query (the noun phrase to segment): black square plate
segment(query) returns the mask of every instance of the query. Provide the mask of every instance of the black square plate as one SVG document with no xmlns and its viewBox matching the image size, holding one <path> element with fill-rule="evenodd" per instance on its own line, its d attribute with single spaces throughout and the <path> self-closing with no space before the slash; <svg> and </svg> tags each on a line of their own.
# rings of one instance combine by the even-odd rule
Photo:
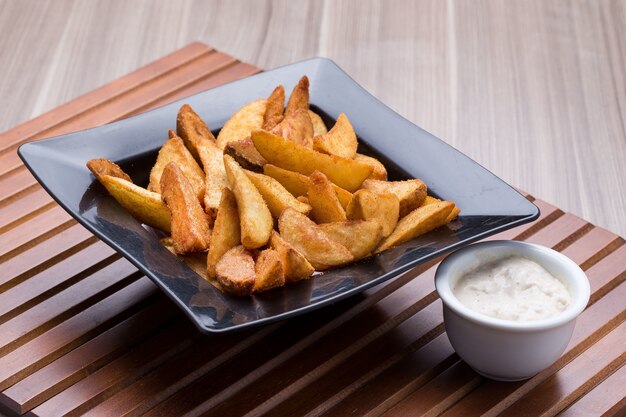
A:
<svg viewBox="0 0 626 417">
<path fill-rule="evenodd" d="M 224 332 L 275 321 L 307 312 L 335 302 L 396 276 L 423 262 L 503 230 L 534 220 L 539 214 L 538 208 L 500 179 L 461 153 L 397 114 L 368 93 L 330 60 L 317 58 L 282 67 L 212 89 L 140 115 L 103 126 L 50 139 L 25 144 L 19 148 L 19 155 L 35 177 L 57 202 L 85 227 L 124 256 L 158 285 L 194 322 L 203 332 Z M 150 167 L 155 161 L 157 151 L 167 138 L 167 130 L 175 127 L 177 111 L 183 103 L 189 103 L 213 129 L 220 128 L 239 107 L 260 97 L 266 97 L 279 82 L 289 91 L 304 73 L 310 78 L 310 98 L 312 107 L 323 115 L 328 125 L 343 111 L 347 114 L 360 140 L 360 151 L 378 157 L 388 168 L 391 179 L 420 178 L 429 186 L 429 194 L 455 202 L 462 210 L 460 218 L 447 226 L 361 262 L 327 272 L 312 279 L 248 298 L 238 298 L 223 294 L 205 281 L 159 243 L 157 233 L 139 223 L 115 202 L 95 179 L 85 165 L 89 159 L 100 157 L 116 161 L 140 185 L 146 185 Z"/>
</svg>

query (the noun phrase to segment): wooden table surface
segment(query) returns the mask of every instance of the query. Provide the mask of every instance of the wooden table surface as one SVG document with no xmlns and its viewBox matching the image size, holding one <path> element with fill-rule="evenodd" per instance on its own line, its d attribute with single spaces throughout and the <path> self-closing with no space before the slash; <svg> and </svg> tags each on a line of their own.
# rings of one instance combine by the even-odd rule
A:
<svg viewBox="0 0 626 417">
<path fill-rule="evenodd" d="M 271 68 L 315 56 L 331 57 L 363 86 L 402 115 L 466 153 L 506 181 L 622 236 L 626 236 L 626 75 L 626 0 L 582 1 L 553 0 L 495 1 L 254 1 L 78 1 L 0 0 L 0 98 L 2 105 L 0 132 L 129 72 L 197 39 L 261 68 Z"/>
</svg>

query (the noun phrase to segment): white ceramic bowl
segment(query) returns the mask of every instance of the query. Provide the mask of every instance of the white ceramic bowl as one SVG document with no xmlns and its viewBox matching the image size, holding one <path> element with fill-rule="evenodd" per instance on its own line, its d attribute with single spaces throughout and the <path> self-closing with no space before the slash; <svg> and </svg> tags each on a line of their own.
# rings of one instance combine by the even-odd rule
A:
<svg viewBox="0 0 626 417">
<path fill-rule="evenodd" d="M 527 379 L 548 367 L 558 359 L 567 346 L 573 332 L 576 318 L 584 309 L 589 301 L 590 291 L 589 282 L 585 274 L 576 263 L 560 253 L 546 247 L 518 241 L 490 241 L 470 245 L 448 256 L 438 267 L 435 278 L 436 289 L 443 302 L 443 309 L 445 326 L 448 337 L 457 354 L 477 372 L 489 378 L 504 381 L 513 381 Z M 530 321 L 513 321 L 495 318 L 475 311 L 462 304 L 455 296 L 452 290 L 460 278 L 467 272 L 486 262 L 512 255 L 519 255 L 535 261 L 564 283 L 571 296 L 571 303 L 564 311 L 553 317 Z"/>
</svg>

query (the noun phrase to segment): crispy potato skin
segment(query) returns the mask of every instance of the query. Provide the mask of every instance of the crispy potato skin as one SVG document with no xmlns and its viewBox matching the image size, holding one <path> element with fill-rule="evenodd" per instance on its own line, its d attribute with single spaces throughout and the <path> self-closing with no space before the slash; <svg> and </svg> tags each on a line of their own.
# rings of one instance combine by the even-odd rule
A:
<svg viewBox="0 0 626 417">
<path fill-rule="evenodd" d="M 323 120 L 320 115 L 311 110 L 308 110 L 309 116 L 311 120 L 313 127 L 314 131 L 313 136 L 318 136 L 326 134 L 328 130 Z"/>
<path fill-rule="evenodd" d="M 301 77 L 301 78 L 292 91 L 285 112 L 285 116 L 287 116 L 294 113 L 300 109 L 309 110 L 309 78 L 305 75 Z"/>
<path fill-rule="evenodd" d="M 421 206 L 427 194 L 427 189 L 425 184 L 421 180 L 416 179 L 401 181 L 394 181 L 390 182 L 371 179 L 367 179 L 362 183 L 362 188 L 378 194 L 388 193 L 392 193 L 396 195 L 400 202 L 400 219 L 412 211 Z"/>
<path fill-rule="evenodd" d="M 249 136 L 252 130 L 260 129 L 264 123 L 264 118 L 267 107 L 267 99 L 259 99 L 247 104 L 241 108 L 228 120 L 220 131 L 217 138 L 217 144 L 219 148 L 223 150 L 228 142 L 241 140 Z"/>
<path fill-rule="evenodd" d="M 320 228 L 330 236 L 334 240 L 346 247 L 352 254 L 355 260 L 361 259 L 371 254 L 382 238 L 382 227 L 376 220 L 349 220 L 346 221 L 322 224 Z"/>
<path fill-rule="evenodd" d="M 392 247 L 410 240 L 446 224 L 448 218 L 454 207 L 454 203 L 449 201 L 441 201 L 417 208 L 399 221 L 393 233 L 383 240 L 375 251 L 375 253 L 379 253 Z"/>
<path fill-rule="evenodd" d="M 366 220 L 376 220 L 382 227 L 383 238 L 389 236 L 395 228 L 399 219 L 399 201 L 395 194 L 388 193 L 386 194 L 376 194 L 367 190 L 361 189 L 355 193 L 346 210 L 348 219 L 355 220 L 361 219 Z"/>
<path fill-rule="evenodd" d="M 283 212 L 278 222 L 281 237 L 291 245 L 307 259 L 316 270 L 324 270 L 336 266 L 343 265 L 350 262 L 354 259 L 350 251 L 339 243 L 333 240 L 315 223 L 303 214 L 291 208 L 287 208 Z"/>
<path fill-rule="evenodd" d="M 314 150 L 348 159 L 353 159 L 356 155 L 358 144 L 355 132 L 349 120 L 345 114 L 341 113 L 338 117 L 334 126 L 325 134 L 314 138 L 313 145 Z"/>
<path fill-rule="evenodd" d="M 239 245 L 226 252 L 219 261 L 216 266 L 217 279 L 225 291 L 231 294 L 239 296 L 243 296 L 251 294 L 255 283 L 255 262 L 251 252 L 243 246 Z"/>
<path fill-rule="evenodd" d="M 266 130 L 270 130 L 273 128 L 283 120 L 283 114 L 285 98 L 285 91 L 283 85 L 278 85 L 267 99 L 267 103 L 262 129 Z"/>
<path fill-rule="evenodd" d="M 387 171 L 384 165 L 379 161 L 375 158 L 362 154 L 357 153 L 354 158 L 355 161 L 363 163 L 368 165 L 372 167 L 372 172 L 368 178 L 369 179 L 374 179 L 386 181 L 387 179 Z"/>
<path fill-rule="evenodd" d="M 131 179 L 118 165 L 111 161 L 103 158 L 99 158 L 95 159 L 92 159 L 86 164 L 88 168 L 94 175 L 100 181 L 102 176 L 110 176 L 120 178 L 132 183 Z"/>
<path fill-rule="evenodd" d="M 261 252 L 257 258 L 255 266 L 255 281 L 253 289 L 253 292 L 262 292 L 285 285 L 285 276 L 280 256 L 278 252 L 273 249 L 266 249 Z"/>
<path fill-rule="evenodd" d="M 271 130 L 271 133 L 275 134 L 300 145 L 310 149 L 313 149 L 313 126 L 307 109 L 299 109 L 298 110 L 284 117 L 282 121 Z"/>
<path fill-rule="evenodd" d="M 207 125 L 188 104 L 184 104 L 180 109 L 177 116 L 176 129 L 176 133 L 183 141 L 186 146 L 197 161 L 200 162 L 200 159 L 198 151 L 198 143 L 208 139 L 215 144 L 215 138 Z"/>
<path fill-rule="evenodd" d="M 210 238 L 208 220 L 187 179 L 180 168 L 173 161 L 164 167 L 161 179 L 161 196 L 170 211 L 172 237 L 174 250 L 179 254 L 185 254 L 193 252 L 201 252 L 208 249 Z"/>
<path fill-rule="evenodd" d="M 270 163 L 279 167 L 306 175 L 310 175 L 313 171 L 318 170 L 325 174 L 329 180 L 340 187 L 352 192 L 357 190 L 373 170 L 370 166 L 354 161 L 314 151 L 266 131 L 259 130 L 252 132 L 252 140 L 259 153 Z"/>
<path fill-rule="evenodd" d="M 309 177 L 310 181 L 310 185 L 307 192 L 307 196 L 309 203 L 312 208 L 311 213 L 312 218 L 319 224 L 324 223 L 336 222 L 346 220 L 346 213 L 337 196 L 330 182 L 324 174 L 318 171 L 314 171 Z"/>
<path fill-rule="evenodd" d="M 270 211 L 273 217 L 277 219 L 286 207 L 291 207 L 307 215 L 311 210 L 311 205 L 299 201 L 286 189 L 276 180 L 271 177 L 261 174 L 249 171 L 245 171 L 249 178 L 262 196 Z"/>
<path fill-rule="evenodd" d="M 212 140 L 197 141 L 197 149 L 205 174 L 205 191 L 203 199 L 204 203 L 204 209 L 211 219 L 214 219 L 218 207 L 220 203 L 223 189 L 229 187 L 228 181 L 223 160 L 223 153 Z"/>
<path fill-rule="evenodd" d="M 271 232 L 273 229 L 273 219 L 270 211 L 262 196 L 243 170 L 232 157 L 224 154 L 224 162 L 230 186 L 236 198 L 241 226 L 241 239 L 242 243 L 246 248 L 253 249 L 258 248 L 266 244 L 269 240 Z"/>
<path fill-rule="evenodd" d="M 459 207 L 455 205 L 455 206 L 451 212 L 446 220 L 447 223 L 452 221 L 456 219 L 460 213 L 461 211 Z M 421 206 L 423 206 L 437 202 L 443 201 L 441 200 L 431 196 L 426 196 L 426 197 Z"/>
<path fill-rule="evenodd" d="M 207 256 L 207 272 L 209 277 L 216 277 L 216 266 L 219 260 L 227 251 L 236 246 L 240 245 L 241 240 L 240 231 L 240 221 L 235 197 L 230 189 L 224 187 L 211 237 L 211 242 Z"/>
<path fill-rule="evenodd" d="M 224 153 L 231 156 L 245 169 L 257 172 L 262 172 L 264 166 L 267 162 L 256 149 L 250 137 L 249 136 L 241 140 L 229 142 L 224 149 Z"/>
<path fill-rule="evenodd" d="M 273 231 L 270 240 L 270 245 L 280 256 L 283 267 L 286 282 L 294 282 L 311 277 L 314 271 L 313 267 L 300 252 L 297 251 L 293 246 L 288 243 L 275 231 Z"/>
</svg>

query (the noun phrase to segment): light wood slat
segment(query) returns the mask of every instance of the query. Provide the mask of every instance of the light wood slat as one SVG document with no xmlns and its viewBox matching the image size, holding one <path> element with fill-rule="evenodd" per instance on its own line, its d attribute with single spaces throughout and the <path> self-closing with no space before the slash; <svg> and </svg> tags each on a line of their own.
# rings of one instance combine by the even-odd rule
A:
<svg viewBox="0 0 626 417">
<path fill-rule="evenodd" d="M 602 228 L 596 227 L 587 234 L 584 240 L 579 240 L 563 250 L 562 253 L 577 263 L 585 270 L 592 266 L 605 256 L 623 244 L 624 240 L 620 237 Z M 593 249 L 594 255 L 582 260 L 581 255 L 586 253 L 585 249 Z"/>
<path fill-rule="evenodd" d="M 22 197 L 20 202 L 25 208 L 14 205 L 6 205 L 0 209 L 0 233 L 3 233 L 22 224 L 30 219 L 57 205 L 42 187 L 41 187 Z"/>
<path fill-rule="evenodd" d="M 620 417 L 626 414 L 626 365 L 620 368 L 595 387 L 576 402 L 559 414 L 559 417 L 586 417 L 592 415 L 607 417 L 613 416 Z"/>
</svg>

